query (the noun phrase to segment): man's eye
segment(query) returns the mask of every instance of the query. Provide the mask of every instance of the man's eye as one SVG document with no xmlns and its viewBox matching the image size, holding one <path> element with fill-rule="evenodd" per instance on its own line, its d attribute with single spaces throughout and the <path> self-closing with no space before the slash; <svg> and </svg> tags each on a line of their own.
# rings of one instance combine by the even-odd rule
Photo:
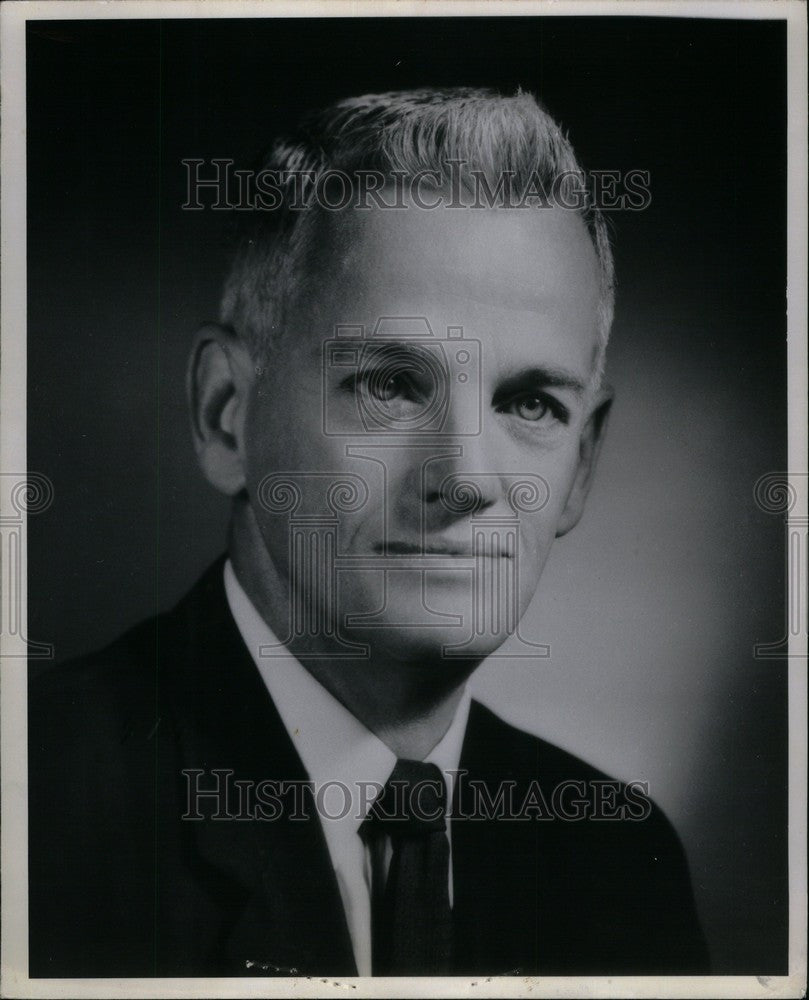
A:
<svg viewBox="0 0 809 1000">
<path fill-rule="evenodd" d="M 526 420 L 533 421 L 537 421 L 541 419 L 550 411 L 545 401 L 538 396 L 529 396 L 516 401 L 516 411 L 520 417 Z"/>
<path fill-rule="evenodd" d="M 378 369 L 369 368 L 358 372 L 344 383 L 346 388 L 355 393 L 359 393 L 376 403 L 386 405 L 420 403 L 426 398 L 430 398 L 430 387 L 421 383 L 424 379 L 419 379 L 420 373 L 403 367 L 384 366 Z"/>
<path fill-rule="evenodd" d="M 516 415 L 522 420 L 529 422 L 538 422 L 551 423 L 560 417 L 549 399 L 537 392 L 515 397 L 501 406 L 499 411 Z"/>
<path fill-rule="evenodd" d="M 371 374 L 364 380 L 367 391 L 377 399 L 383 402 L 390 402 L 399 398 L 411 398 L 413 393 L 413 388 L 406 376 L 400 373 L 395 374 L 386 374 L 380 378 L 376 378 Z"/>
</svg>

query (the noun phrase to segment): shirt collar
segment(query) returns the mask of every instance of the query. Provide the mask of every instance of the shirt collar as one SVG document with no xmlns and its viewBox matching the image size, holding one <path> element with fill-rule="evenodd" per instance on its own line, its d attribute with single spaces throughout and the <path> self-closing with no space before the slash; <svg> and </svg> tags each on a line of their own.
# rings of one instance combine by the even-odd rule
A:
<svg viewBox="0 0 809 1000">
<path fill-rule="evenodd" d="M 225 590 L 232 615 L 316 791 L 329 785 L 323 793 L 322 806 L 328 815 L 336 817 L 350 800 L 350 810 L 339 825 L 357 830 L 373 800 L 372 786 L 384 786 L 397 762 L 395 754 L 316 680 L 290 652 L 280 644 L 239 583 L 231 563 L 228 559 L 224 569 Z M 444 775 L 451 803 L 470 706 L 470 696 L 465 686 L 450 727 L 425 760 L 438 766 Z M 274 647 L 277 652 L 270 656 L 260 654 L 260 647 Z"/>
</svg>

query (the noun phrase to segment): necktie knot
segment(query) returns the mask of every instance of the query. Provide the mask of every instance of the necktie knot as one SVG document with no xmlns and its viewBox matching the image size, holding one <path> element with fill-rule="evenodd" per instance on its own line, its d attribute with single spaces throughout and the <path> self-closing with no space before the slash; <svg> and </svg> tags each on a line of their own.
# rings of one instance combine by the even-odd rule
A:
<svg viewBox="0 0 809 1000">
<path fill-rule="evenodd" d="M 388 781 L 370 811 L 362 826 L 363 834 L 386 834 L 394 838 L 424 836 L 446 830 L 446 787 L 440 769 L 434 764 L 403 759 L 398 760 Z"/>
</svg>

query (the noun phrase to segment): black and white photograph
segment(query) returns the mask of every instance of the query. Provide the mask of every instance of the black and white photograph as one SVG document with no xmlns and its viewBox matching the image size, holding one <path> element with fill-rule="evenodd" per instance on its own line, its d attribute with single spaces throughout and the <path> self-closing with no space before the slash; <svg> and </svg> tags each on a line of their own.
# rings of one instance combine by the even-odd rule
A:
<svg viewBox="0 0 809 1000">
<path fill-rule="evenodd" d="M 2 13 L 2 535 L 3 997 L 268 996 L 803 996 L 806 988 L 806 210 L 806 8 L 799 3 L 138 3 L 6 3 Z"/>
</svg>

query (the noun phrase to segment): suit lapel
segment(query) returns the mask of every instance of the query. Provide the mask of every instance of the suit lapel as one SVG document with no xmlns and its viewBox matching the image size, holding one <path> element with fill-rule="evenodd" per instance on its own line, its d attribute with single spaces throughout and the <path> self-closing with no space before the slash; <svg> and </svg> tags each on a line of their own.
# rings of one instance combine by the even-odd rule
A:
<svg viewBox="0 0 809 1000">
<path fill-rule="evenodd" d="M 199 787 L 210 787 L 214 768 L 232 772 L 231 781 L 251 781 L 253 790 L 260 782 L 297 783 L 284 794 L 278 785 L 264 787 L 277 792 L 282 814 L 274 819 L 253 818 L 189 821 L 199 859 L 227 880 L 233 902 L 223 947 L 234 972 L 262 975 L 319 974 L 326 968 L 333 975 L 357 975 L 341 897 L 311 793 L 304 786 L 308 776 L 229 612 L 223 584 L 221 560 L 207 573 L 176 612 L 177 648 L 163 650 L 170 655 L 164 675 L 180 739 L 183 768 L 204 770 Z M 235 791 L 228 811 L 238 813 Z M 257 802 L 248 798 L 248 816 Z"/>
</svg>

